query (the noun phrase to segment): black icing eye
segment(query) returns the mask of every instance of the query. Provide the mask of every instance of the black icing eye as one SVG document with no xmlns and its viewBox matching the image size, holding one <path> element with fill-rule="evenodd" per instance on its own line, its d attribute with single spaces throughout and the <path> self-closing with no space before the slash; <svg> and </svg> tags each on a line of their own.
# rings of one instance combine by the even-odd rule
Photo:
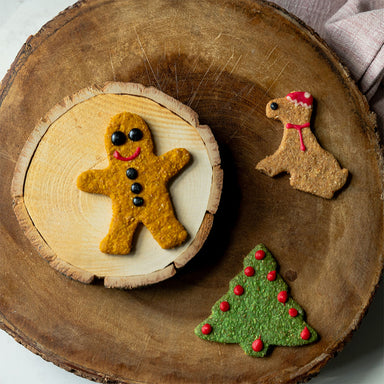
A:
<svg viewBox="0 0 384 384">
<path fill-rule="evenodd" d="M 127 139 L 126 135 L 121 131 L 116 131 L 112 134 L 111 139 L 111 141 L 113 145 L 117 146 L 121 146 L 121 145 L 125 144 L 125 143 Z"/>
<path fill-rule="evenodd" d="M 129 139 L 133 141 L 137 141 L 141 140 L 143 136 L 143 132 L 139 129 L 137 128 L 135 128 L 131 130 L 128 135 Z"/>
<path fill-rule="evenodd" d="M 273 110 L 277 110 L 278 108 L 278 104 L 274 102 L 273 101 L 270 105 L 270 108 Z"/>
</svg>

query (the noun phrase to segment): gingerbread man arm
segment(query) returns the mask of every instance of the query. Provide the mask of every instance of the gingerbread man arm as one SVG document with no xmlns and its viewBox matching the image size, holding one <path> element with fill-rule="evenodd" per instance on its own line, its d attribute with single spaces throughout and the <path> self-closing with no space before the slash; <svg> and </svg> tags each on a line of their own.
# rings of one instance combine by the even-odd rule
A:
<svg viewBox="0 0 384 384">
<path fill-rule="evenodd" d="M 174 176 L 190 161 L 191 155 L 186 149 L 182 148 L 176 148 L 164 154 L 159 157 L 160 167 L 162 171 L 161 174 L 166 181 L 167 181 Z"/>
<path fill-rule="evenodd" d="M 108 172 L 107 168 L 102 170 L 89 170 L 82 173 L 78 176 L 77 181 L 77 187 L 81 190 L 85 192 L 101 194 L 106 194 L 106 186 L 104 181 L 108 179 Z"/>
</svg>

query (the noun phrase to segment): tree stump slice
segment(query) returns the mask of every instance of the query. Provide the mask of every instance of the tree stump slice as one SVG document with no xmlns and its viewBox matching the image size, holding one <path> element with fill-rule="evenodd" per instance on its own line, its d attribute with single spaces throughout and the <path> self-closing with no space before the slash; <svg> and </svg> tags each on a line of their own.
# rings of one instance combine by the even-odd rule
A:
<svg viewBox="0 0 384 384">
<path fill-rule="evenodd" d="M 177 1 L 153 0 L 142 2 L 95 0 L 77 3 L 50 22 L 22 48 L 0 89 L 1 162 L 0 289 L 0 326 L 34 352 L 66 369 L 99 382 L 183 383 L 218 382 L 293 383 L 307 379 L 318 372 L 342 347 L 362 320 L 377 286 L 383 265 L 383 199 L 382 157 L 375 131 L 375 119 L 348 72 L 318 36 L 280 8 L 260 1 L 234 0 Z M 199 253 L 173 277 L 157 284 L 129 291 L 109 289 L 98 283 L 87 285 L 67 278 L 50 267 L 26 237 L 13 211 L 13 205 L 21 203 L 11 198 L 10 190 L 16 162 L 27 139 L 43 116 L 66 97 L 93 84 L 100 88 L 108 81 L 136 83 L 155 87 L 196 111 L 201 124 L 210 126 L 219 145 L 225 177 L 221 201 L 209 236 Z M 290 286 L 292 294 L 306 312 L 307 320 L 320 334 L 320 342 L 301 348 L 275 348 L 269 357 L 260 359 L 247 357 L 239 346 L 205 342 L 194 335 L 193 328 L 209 315 L 212 304 L 228 290 L 228 282 L 241 270 L 243 257 L 260 241 L 270 249 L 280 265 L 280 273 Z M 265 106 L 272 98 L 281 97 L 294 90 L 308 91 L 315 97 L 317 104 L 312 126 L 319 143 L 350 171 L 351 176 L 346 186 L 330 202 L 290 188 L 288 177 L 269 178 L 255 170 L 255 164 L 278 148 L 282 134 L 281 123 L 265 118 Z"/>
<path fill-rule="evenodd" d="M 15 174 L 12 185 L 12 195 L 15 201 L 15 212 L 27 236 L 50 265 L 71 278 L 86 283 L 92 282 L 94 278 L 103 279 L 106 287 L 131 288 L 155 283 L 172 276 L 196 254 L 208 236 L 220 199 L 222 180 L 221 162 L 217 144 L 208 126 L 200 126 L 197 115 L 188 107 L 154 88 L 131 83 L 109 83 L 101 88 L 87 88 L 65 99 L 48 113 L 37 126 L 25 144 L 15 168 Z M 139 114 L 150 127 L 156 151 L 161 154 L 178 147 L 186 148 L 192 156 L 191 164 L 175 179 L 169 188 L 176 214 L 189 232 L 189 239 L 179 247 L 164 250 L 155 241 L 148 230 L 141 228 L 135 238 L 133 251 L 128 255 L 106 255 L 98 249 L 100 240 L 107 234 L 112 214 L 112 203 L 110 198 L 100 195 L 85 193 L 77 189 L 76 180 L 80 173 L 89 169 L 105 169 L 109 164 L 104 146 L 104 134 L 111 117 L 124 111 Z"/>
</svg>

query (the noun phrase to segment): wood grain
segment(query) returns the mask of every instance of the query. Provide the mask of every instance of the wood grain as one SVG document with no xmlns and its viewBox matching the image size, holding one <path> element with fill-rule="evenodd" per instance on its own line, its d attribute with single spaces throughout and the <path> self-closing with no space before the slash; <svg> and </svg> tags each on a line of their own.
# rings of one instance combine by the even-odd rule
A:
<svg viewBox="0 0 384 384">
<path fill-rule="evenodd" d="M 184 266 L 200 249 L 207 237 L 211 226 L 203 225 L 208 210 L 211 224 L 220 200 L 222 185 L 221 179 L 215 175 L 221 173 L 220 158 L 217 144 L 208 126 L 200 127 L 197 114 L 188 107 L 152 87 L 148 88 L 132 83 L 109 83 L 101 88 L 87 88 L 65 99 L 48 113 L 36 127 L 25 144 L 15 168 L 15 173 L 11 189 L 13 198 L 18 200 L 15 211 L 19 221 L 27 236 L 45 258 L 58 270 L 76 280 L 89 283 L 96 277 L 100 279 L 108 277 L 106 285 L 121 288 L 131 288 L 158 282 L 174 275 L 176 271 L 172 263 L 176 262 L 178 268 Z M 104 146 L 104 133 L 111 117 L 123 111 L 129 111 L 142 116 L 149 125 L 154 140 L 156 153 L 162 154 L 174 148 L 186 148 L 192 156 L 192 162 L 170 185 L 172 200 L 179 219 L 187 229 L 189 238 L 183 245 L 171 250 L 161 249 L 146 229 L 141 227 L 135 237 L 134 250 L 127 256 L 114 256 L 103 254 L 98 247 L 101 240 L 107 233 L 112 214 L 111 200 L 106 196 L 84 193 L 77 189 L 76 180 L 80 173 L 89 169 L 103 169 L 109 164 Z M 26 209 L 19 208 L 24 204 Z"/>
<path fill-rule="evenodd" d="M 171 383 L 222 382 L 292 383 L 310 378 L 340 349 L 362 320 L 379 280 L 383 264 L 382 154 L 377 145 L 374 116 L 346 70 L 320 39 L 297 20 L 276 7 L 259 1 L 239 0 L 176 1 L 150 0 L 140 2 L 95 0 L 79 3 L 54 19 L 23 47 L 0 89 L 0 117 L 2 152 L 1 170 L 0 279 L 0 325 L 36 353 L 66 369 L 100 382 L 144 382 Z M 52 269 L 39 255 L 24 234 L 13 212 L 10 188 L 15 163 L 26 140 L 42 116 L 65 97 L 92 84 L 101 85 L 108 81 L 133 82 L 155 86 L 198 112 L 200 123 L 209 125 L 218 141 L 225 176 L 222 198 L 210 235 L 200 252 L 172 278 L 150 287 L 128 291 L 106 289 L 102 284 L 85 285 L 66 278 Z M 210 312 L 212 304 L 226 291 L 229 280 L 241 269 L 243 257 L 259 242 L 264 242 L 279 261 L 281 275 L 289 282 L 293 295 L 305 310 L 308 322 L 321 334 L 320 342 L 304 348 L 276 348 L 269 358 L 255 359 L 245 356 L 240 346 L 203 342 L 192 331 Z M 285 94 L 294 89 L 311 92 L 317 103 L 312 128 L 320 144 L 352 173 L 346 186 L 334 199 L 327 201 L 292 189 L 286 176 L 272 179 L 253 169 L 259 160 L 276 150 L 281 140 L 281 124 L 265 118 L 265 105 L 271 99 Z"/>
</svg>

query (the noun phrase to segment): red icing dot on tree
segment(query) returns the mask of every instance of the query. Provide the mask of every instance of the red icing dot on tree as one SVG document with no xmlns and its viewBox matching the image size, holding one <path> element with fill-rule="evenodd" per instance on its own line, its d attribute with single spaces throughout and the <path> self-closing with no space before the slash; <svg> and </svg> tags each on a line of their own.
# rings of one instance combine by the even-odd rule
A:
<svg viewBox="0 0 384 384">
<path fill-rule="evenodd" d="M 265 252 L 263 250 L 259 250 L 255 252 L 255 256 L 256 260 L 260 260 L 264 259 L 265 255 Z"/>
<path fill-rule="evenodd" d="M 259 338 L 260 339 L 256 339 L 252 344 L 252 349 L 256 352 L 260 352 L 264 347 L 262 340 Z"/>
<path fill-rule="evenodd" d="M 267 279 L 270 281 L 274 281 L 276 278 L 277 274 L 275 270 L 274 271 L 270 271 L 267 275 Z"/>
<path fill-rule="evenodd" d="M 278 301 L 285 304 L 288 298 L 288 294 L 287 291 L 283 291 L 279 292 L 279 293 L 277 297 Z"/>
<path fill-rule="evenodd" d="M 228 311 L 230 308 L 230 306 L 228 302 L 226 301 L 224 301 L 220 303 L 220 310 L 224 312 Z"/>
<path fill-rule="evenodd" d="M 245 275 L 249 277 L 253 276 L 255 273 L 255 271 L 253 267 L 249 266 L 245 268 L 244 271 Z"/>
<path fill-rule="evenodd" d="M 207 335 L 211 333 L 212 329 L 211 325 L 207 323 L 208 324 L 204 324 L 201 329 L 201 332 L 205 335 Z"/>
<path fill-rule="evenodd" d="M 300 335 L 303 340 L 308 340 L 310 338 L 311 334 L 307 327 L 305 325 L 305 327 L 302 331 Z"/>
<path fill-rule="evenodd" d="M 290 308 L 288 312 L 291 317 L 296 317 L 298 315 L 298 311 L 294 308 Z"/>
<path fill-rule="evenodd" d="M 242 295 L 244 291 L 244 288 L 240 285 L 238 285 L 234 287 L 234 291 L 235 295 Z"/>
</svg>

